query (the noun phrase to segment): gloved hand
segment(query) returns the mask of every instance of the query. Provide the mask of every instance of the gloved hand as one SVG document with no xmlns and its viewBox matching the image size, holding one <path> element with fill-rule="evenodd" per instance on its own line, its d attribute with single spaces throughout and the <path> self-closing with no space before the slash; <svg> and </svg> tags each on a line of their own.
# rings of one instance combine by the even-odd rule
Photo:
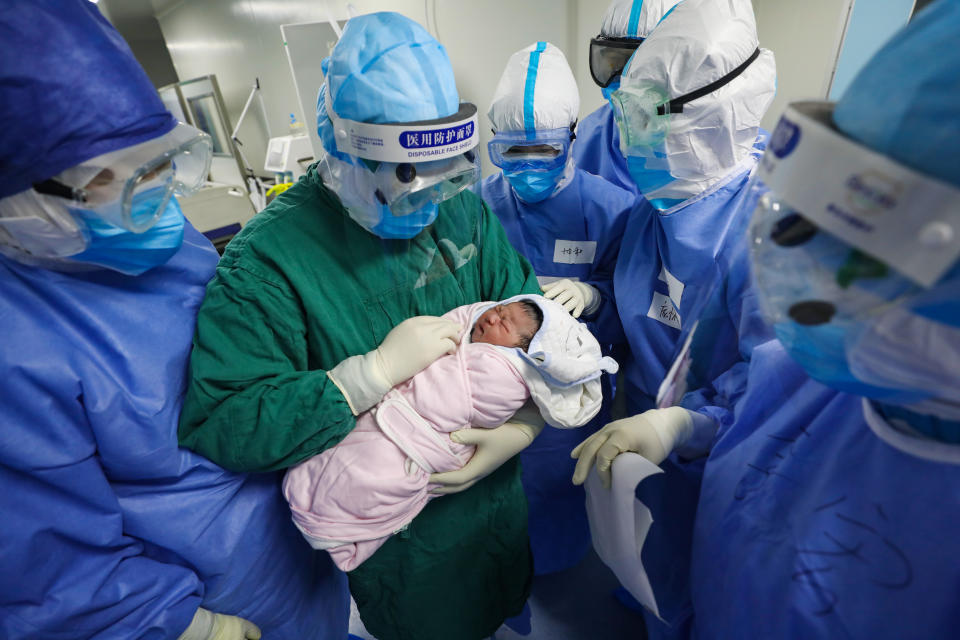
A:
<svg viewBox="0 0 960 640">
<path fill-rule="evenodd" d="M 655 464 L 660 464 L 674 449 L 682 444 L 693 434 L 694 426 L 691 412 L 678 406 L 662 409 L 655 409 L 627 418 L 611 422 L 579 444 L 571 453 L 571 457 L 578 458 L 573 477 L 573 483 L 578 485 L 584 482 L 595 459 L 598 474 L 604 487 L 609 488 L 611 483 L 611 467 L 614 457 L 625 452 L 636 452 Z"/>
<path fill-rule="evenodd" d="M 589 316 L 596 311 L 600 304 L 600 298 L 598 290 L 590 284 L 563 279 L 548 284 L 543 287 L 544 296 L 549 299 L 553 299 L 564 307 L 574 318 L 578 318 L 583 313 Z"/>
<path fill-rule="evenodd" d="M 431 490 L 432 494 L 451 494 L 466 490 L 501 466 L 505 462 L 526 448 L 543 429 L 544 423 L 537 410 L 528 402 L 511 420 L 496 428 L 469 428 L 456 431 L 450 434 L 451 439 L 462 444 L 475 445 L 477 448 L 472 458 L 459 470 L 434 474 L 430 475 L 430 482 L 445 485 Z"/>
<path fill-rule="evenodd" d="M 261 636 L 261 631 L 256 625 L 249 621 L 239 617 L 215 613 L 201 607 L 197 610 L 191 623 L 178 640 L 259 640 Z"/>
<path fill-rule="evenodd" d="M 377 348 L 365 354 L 349 357 L 327 372 L 328 376 L 344 395 L 354 415 L 358 415 L 375 405 L 394 386 L 407 380 L 443 355 L 452 353 L 456 350 L 462 328 L 459 324 L 443 318 L 434 316 L 417 316 L 403 321 L 391 330 Z"/>
</svg>

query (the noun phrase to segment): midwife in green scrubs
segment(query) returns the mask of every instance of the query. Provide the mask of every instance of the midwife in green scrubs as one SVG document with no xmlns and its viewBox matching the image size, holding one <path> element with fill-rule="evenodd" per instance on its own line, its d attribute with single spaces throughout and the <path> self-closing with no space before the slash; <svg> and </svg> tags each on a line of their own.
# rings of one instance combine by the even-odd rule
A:
<svg viewBox="0 0 960 640">
<path fill-rule="evenodd" d="M 200 311 L 191 360 L 192 375 L 179 430 L 181 443 L 233 471 L 279 471 L 336 445 L 354 427 L 356 415 L 378 402 L 385 392 L 455 347 L 459 327 L 437 317 L 459 305 L 540 291 L 530 264 L 513 250 L 494 214 L 466 187 L 479 177 L 476 107 L 460 102 L 445 49 L 420 26 L 398 14 L 386 12 L 352 18 L 324 66 L 325 81 L 318 102 L 318 128 L 324 151 L 306 175 L 253 219 L 227 247 Z M 526 509 L 517 455 L 543 426 L 517 418 L 496 429 L 459 432 L 479 449 L 464 469 L 434 478 L 448 494 L 430 502 L 420 515 L 349 576 L 351 590 L 366 628 L 382 640 L 469 640 L 487 637 L 507 618 L 520 612 L 529 592 L 531 572 Z"/>
</svg>

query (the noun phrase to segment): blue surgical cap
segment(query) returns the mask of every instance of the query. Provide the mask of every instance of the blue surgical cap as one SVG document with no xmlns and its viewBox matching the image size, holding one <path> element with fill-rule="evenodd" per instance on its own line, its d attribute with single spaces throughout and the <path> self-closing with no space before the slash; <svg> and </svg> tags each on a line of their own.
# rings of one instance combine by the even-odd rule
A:
<svg viewBox="0 0 960 640">
<path fill-rule="evenodd" d="M 960 49 L 956 42 L 960 29 L 960 3 L 955 0 L 938 0 L 916 15 L 908 25 L 900 31 L 864 66 L 837 104 L 833 116 L 836 126 L 848 136 L 918 171 L 960 186 Z"/>
<path fill-rule="evenodd" d="M 459 110 L 459 99 L 451 64 L 444 47 L 415 21 L 395 12 L 380 12 L 355 17 L 349 20 L 330 57 L 322 61 L 326 88 L 329 92 L 332 110 L 341 118 L 370 123 L 411 122 L 446 118 Z M 328 151 L 334 152 L 332 132 L 320 94 L 317 107 L 318 131 Z"/>
<path fill-rule="evenodd" d="M 157 137 L 171 130 L 177 124 L 119 33 L 102 17 L 95 5 L 87 0 L 4 0 L 0 6 L 0 122 L 4 130 L 0 136 L 0 197 L 9 196 L 91 158 Z"/>
</svg>

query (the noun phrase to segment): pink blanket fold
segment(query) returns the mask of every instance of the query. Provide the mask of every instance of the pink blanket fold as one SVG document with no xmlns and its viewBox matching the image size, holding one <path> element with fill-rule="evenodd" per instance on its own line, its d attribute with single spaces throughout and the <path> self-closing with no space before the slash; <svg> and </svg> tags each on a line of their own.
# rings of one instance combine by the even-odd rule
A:
<svg viewBox="0 0 960 640">
<path fill-rule="evenodd" d="M 501 425 L 521 407 L 529 395 L 526 384 L 508 358 L 492 344 L 467 344 L 474 304 L 460 307 L 444 315 L 464 326 L 464 341 L 454 354 L 444 356 L 406 382 L 392 389 L 377 406 L 359 416 L 354 429 L 336 446 L 288 470 L 282 488 L 291 508 L 294 522 L 314 548 L 326 549 L 341 570 L 350 571 L 372 555 L 391 535 L 408 524 L 433 496 L 429 492 L 429 473 L 457 470 L 471 458 L 475 447 L 456 443 L 447 434 L 470 426 L 492 428 Z"/>
</svg>

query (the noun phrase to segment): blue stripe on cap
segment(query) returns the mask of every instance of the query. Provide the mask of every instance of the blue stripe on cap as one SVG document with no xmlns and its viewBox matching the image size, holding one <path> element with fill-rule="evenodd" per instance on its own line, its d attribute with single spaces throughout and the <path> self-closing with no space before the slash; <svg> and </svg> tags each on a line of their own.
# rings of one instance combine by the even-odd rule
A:
<svg viewBox="0 0 960 640">
<path fill-rule="evenodd" d="M 524 105 L 523 114 L 524 128 L 527 134 L 527 139 L 533 139 L 535 134 L 534 105 L 534 93 L 540 58 L 540 54 L 545 50 L 547 43 L 543 41 L 538 41 L 535 49 L 531 51 L 527 73 L 524 92 Z"/>
<path fill-rule="evenodd" d="M 626 36 L 629 37 L 639 37 L 639 22 L 642 4 L 643 4 L 643 0 L 634 0 L 628 21 Z"/>
</svg>

